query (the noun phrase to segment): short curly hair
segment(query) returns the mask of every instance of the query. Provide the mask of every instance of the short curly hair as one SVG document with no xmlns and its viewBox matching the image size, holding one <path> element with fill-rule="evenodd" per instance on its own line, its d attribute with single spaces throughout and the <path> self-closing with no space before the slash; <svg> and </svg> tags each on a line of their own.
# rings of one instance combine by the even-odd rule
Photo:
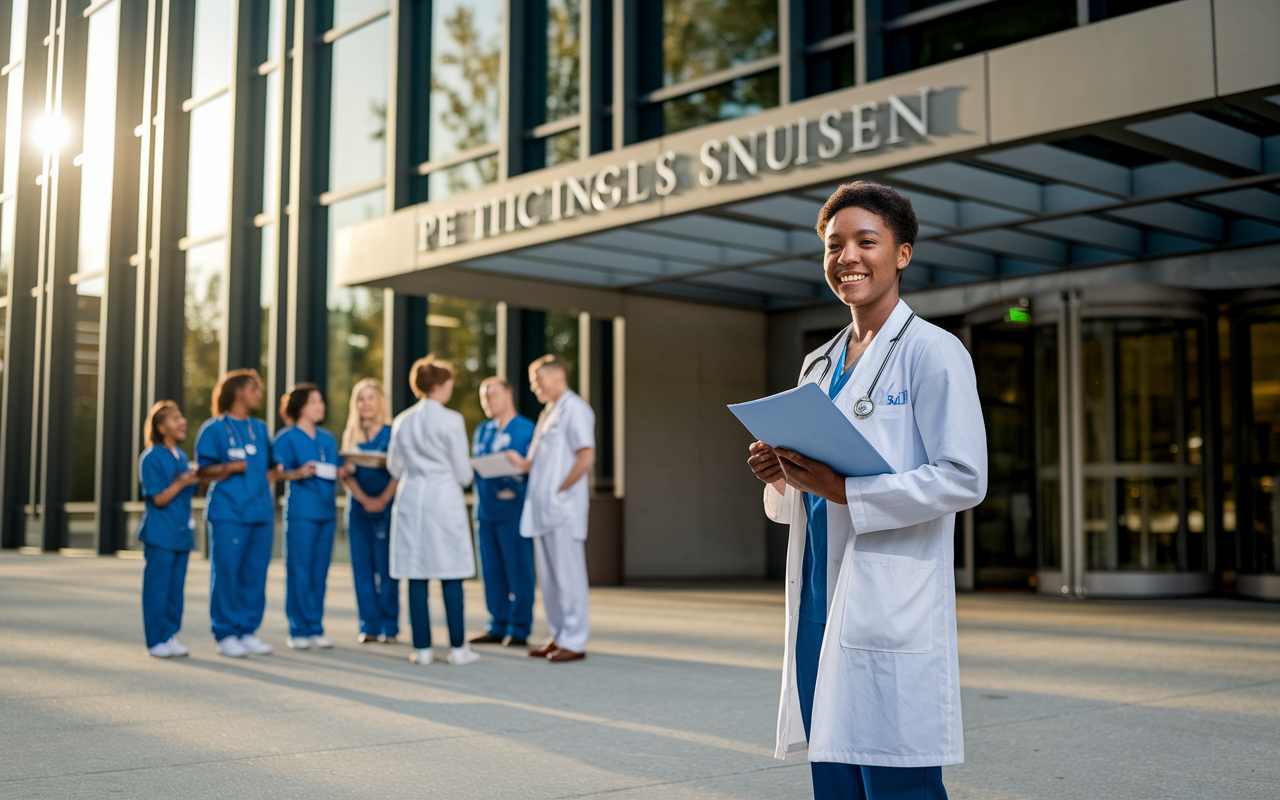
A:
<svg viewBox="0 0 1280 800">
<path fill-rule="evenodd" d="M 918 232 L 919 224 L 910 200 L 888 186 L 866 181 L 857 181 L 839 186 L 820 209 L 815 229 L 819 238 L 825 241 L 825 234 L 829 223 L 839 211 L 851 207 L 862 208 L 883 218 L 893 234 L 897 245 L 906 244 L 914 245 Z"/>
</svg>

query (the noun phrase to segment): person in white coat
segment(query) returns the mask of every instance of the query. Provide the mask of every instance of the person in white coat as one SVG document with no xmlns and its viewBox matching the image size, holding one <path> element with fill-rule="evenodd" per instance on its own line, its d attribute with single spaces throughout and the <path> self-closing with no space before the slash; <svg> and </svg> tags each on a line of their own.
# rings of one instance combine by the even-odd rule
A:
<svg viewBox="0 0 1280 800">
<path fill-rule="evenodd" d="M 414 650 L 410 659 L 419 664 L 430 664 L 433 659 L 428 601 L 428 582 L 433 579 L 441 581 L 451 648 L 449 663 L 456 665 L 471 664 L 479 659 L 464 639 L 463 580 L 476 574 L 471 532 L 463 490 L 473 479 L 464 419 L 460 413 L 443 406 L 450 400 L 454 385 L 452 366 L 429 355 L 412 364 L 409 378 L 411 389 L 420 401 L 394 418 L 388 448 L 387 469 L 398 482 L 390 531 L 390 574 L 395 579 L 408 579 L 409 611 Z"/>
<path fill-rule="evenodd" d="M 534 361 L 529 367 L 530 388 L 545 407 L 537 422 L 527 458 L 512 450 L 504 451 L 511 463 L 529 474 L 528 488 L 520 523 L 520 535 L 534 539 L 537 568 L 551 640 L 543 647 L 530 650 L 529 656 L 560 663 L 585 659 L 588 634 L 589 595 L 585 553 L 589 508 L 589 472 L 595 460 L 595 414 L 587 402 L 569 388 L 567 368 L 560 359 L 548 354 Z"/>
<path fill-rule="evenodd" d="M 893 473 L 849 479 L 799 453 L 752 443 L 748 463 L 765 485 L 765 509 L 770 519 L 790 525 L 787 567 L 785 649 L 776 756 L 807 746 L 816 798 L 945 799 L 941 767 L 964 761 L 956 635 L 953 538 L 955 513 L 977 505 L 985 495 L 987 479 L 985 432 L 971 358 L 956 337 L 922 320 L 898 296 L 899 276 L 909 263 L 918 226 L 910 201 L 888 187 L 859 181 L 839 187 L 820 211 L 817 229 L 825 244 L 824 271 L 831 290 L 851 309 L 851 326 L 805 358 L 799 382 L 817 382 L 892 467 Z"/>
</svg>

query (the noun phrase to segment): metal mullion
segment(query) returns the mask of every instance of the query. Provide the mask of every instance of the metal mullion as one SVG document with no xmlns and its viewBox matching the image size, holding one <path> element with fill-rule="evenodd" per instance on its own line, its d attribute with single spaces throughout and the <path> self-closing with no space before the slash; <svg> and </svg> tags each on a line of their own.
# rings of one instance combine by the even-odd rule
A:
<svg viewBox="0 0 1280 800">
<path fill-rule="evenodd" d="M 139 184 L 130 180 L 112 180 L 111 214 L 101 313 L 100 376 L 134 374 L 134 328 L 138 315 L 136 270 L 130 259 L 135 251 L 139 204 Z M 98 502 L 98 553 L 111 553 L 127 547 L 127 525 L 122 504 L 131 499 L 135 459 L 132 439 L 133 382 L 98 380 L 98 410 L 96 437 L 95 491 Z M 138 2 L 120 3 L 119 34 L 116 63 L 117 91 L 114 120 L 116 145 L 113 160 L 113 176 L 128 177 L 140 173 L 143 150 L 134 143 L 132 134 L 137 112 L 145 106 L 146 83 L 143 79 L 150 27 L 149 6 Z"/>
<path fill-rule="evenodd" d="M 849 45 L 858 45 L 859 33 L 856 29 L 822 39 L 820 41 L 804 46 L 804 55 L 819 55 L 833 51 Z"/>
<path fill-rule="evenodd" d="M 777 30 L 780 65 L 779 70 L 779 105 L 786 105 L 804 97 L 805 71 L 804 55 L 806 49 L 804 45 L 804 0 L 777 0 Z"/>
<path fill-rule="evenodd" d="M 90 18 L 93 14 L 113 1 L 114 0 L 95 0 L 83 10 L 82 15 L 85 18 Z"/>
<path fill-rule="evenodd" d="M 500 154 L 504 145 L 500 143 L 482 145 L 461 151 L 449 157 L 427 162 L 421 163 L 412 168 L 412 172 L 419 176 L 424 176 L 436 171 L 459 165 L 491 155 Z"/>
<path fill-rule="evenodd" d="M 949 16 L 996 2 L 996 0 L 952 0 L 951 2 L 943 3 L 905 14 L 881 24 L 885 31 L 895 31 L 937 20 Z"/>
<path fill-rule="evenodd" d="M 232 91 L 232 85 L 229 84 L 220 86 L 197 97 L 190 97 L 182 102 L 182 111 L 189 112 L 218 98 Z M 231 48 L 234 54 L 237 48 L 236 43 L 238 37 L 233 37 Z"/>
<path fill-rule="evenodd" d="M 323 33 L 318 39 L 317 44 L 331 44 L 341 38 L 373 23 L 393 13 L 391 7 L 388 7 L 370 14 L 363 18 L 339 28 L 333 28 Z"/>
<path fill-rule="evenodd" d="M 581 114 L 567 116 L 554 121 L 541 124 L 525 130 L 524 139 L 540 139 L 583 127 L 586 115 Z"/>
<path fill-rule="evenodd" d="M 498 178 L 499 182 L 525 171 L 523 144 L 525 91 L 522 78 L 526 53 L 524 30 L 528 11 L 525 3 L 518 0 L 504 0 L 502 40 L 503 46 L 500 52 L 498 91 L 499 115 L 497 151 L 498 155 Z M 426 175 L 424 164 L 417 167 L 418 175 Z M 432 170 L 442 168 L 445 162 L 441 162 L 441 166 L 432 165 Z"/>
<path fill-rule="evenodd" d="M 773 55 L 742 65 L 713 73 L 705 76 L 669 86 L 650 92 L 638 99 L 641 104 L 654 104 L 676 99 L 741 79 L 754 76 L 780 67 L 782 58 L 778 55 Z"/>
<path fill-rule="evenodd" d="M 273 140 L 265 142 L 263 146 L 274 150 L 277 173 L 275 177 L 276 192 L 273 196 L 264 200 L 264 213 L 271 216 L 275 234 L 275 252 L 272 259 L 274 272 L 271 288 L 271 300 L 268 313 L 268 356 L 270 368 L 266 379 L 270 397 L 279 397 L 287 385 L 284 374 L 286 357 L 281 346 L 287 339 L 288 333 L 284 326 L 288 316 L 281 304 L 288 304 L 287 267 L 289 248 L 287 200 L 290 183 L 288 143 L 290 139 L 291 82 L 293 63 L 288 55 L 291 29 L 289 23 L 293 6 L 290 0 L 269 0 L 281 4 L 281 19 L 276 50 L 281 56 L 276 68 L 266 79 L 279 81 L 278 105 L 275 111 L 279 123 Z M 270 432 L 275 432 L 277 424 L 275 404 L 269 402 L 266 412 Z"/>
<path fill-rule="evenodd" d="M 619 150 L 638 139 L 637 92 L 639 43 L 638 38 L 638 0 L 604 0 L 613 3 L 613 87 L 612 114 L 613 120 L 612 149 Z"/>
<path fill-rule="evenodd" d="M 368 182 L 332 191 L 327 191 L 320 194 L 316 201 L 319 206 L 325 207 L 349 198 L 359 196 L 380 189 L 387 188 L 387 181 L 382 178 Z"/>
<path fill-rule="evenodd" d="M 310 268 L 315 236 L 315 211 L 310 201 L 312 194 L 316 115 L 316 63 L 320 49 L 313 45 L 317 16 L 317 0 L 294 0 L 290 129 L 289 192 L 289 214 L 287 276 L 285 384 L 290 386 L 301 377 L 316 378 L 312 364 L 308 363 L 302 350 L 316 339 L 311 301 L 317 281 L 323 287 L 327 282 L 327 276 L 316 277 Z"/>
</svg>

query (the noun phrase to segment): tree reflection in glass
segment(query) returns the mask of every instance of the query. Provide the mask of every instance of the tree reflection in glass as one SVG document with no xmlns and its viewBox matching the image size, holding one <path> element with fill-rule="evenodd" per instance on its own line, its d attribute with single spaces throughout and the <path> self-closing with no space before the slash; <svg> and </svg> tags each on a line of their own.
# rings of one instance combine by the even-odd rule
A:
<svg viewBox="0 0 1280 800">
<path fill-rule="evenodd" d="M 475 0 L 452 3 L 445 1 L 434 6 L 430 143 L 430 159 L 434 161 L 451 156 L 459 152 L 496 141 L 498 132 L 498 90 L 502 23 L 501 4 L 495 0 Z M 430 185 L 434 199 L 495 181 L 497 177 L 497 160 L 472 161 L 469 169 L 449 171 L 442 180 L 433 180 Z"/>
<path fill-rule="evenodd" d="M 775 0 L 665 0 L 664 15 L 664 85 L 673 85 L 774 55 L 777 51 L 777 5 Z"/>
</svg>

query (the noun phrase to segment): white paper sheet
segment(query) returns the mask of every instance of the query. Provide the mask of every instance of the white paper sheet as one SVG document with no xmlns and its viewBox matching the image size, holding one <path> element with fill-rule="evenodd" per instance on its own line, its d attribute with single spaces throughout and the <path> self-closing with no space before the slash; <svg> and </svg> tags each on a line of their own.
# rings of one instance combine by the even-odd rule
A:
<svg viewBox="0 0 1280 800">
<path fill-rule="evenodd" d="M 490 478 L 514 476 L 523 474 L 520 470 L 509 462 L 503 453 L 497 453 L 471 459 L 471 464 L 476 473 L 482 478 Z"/>
</svg>

